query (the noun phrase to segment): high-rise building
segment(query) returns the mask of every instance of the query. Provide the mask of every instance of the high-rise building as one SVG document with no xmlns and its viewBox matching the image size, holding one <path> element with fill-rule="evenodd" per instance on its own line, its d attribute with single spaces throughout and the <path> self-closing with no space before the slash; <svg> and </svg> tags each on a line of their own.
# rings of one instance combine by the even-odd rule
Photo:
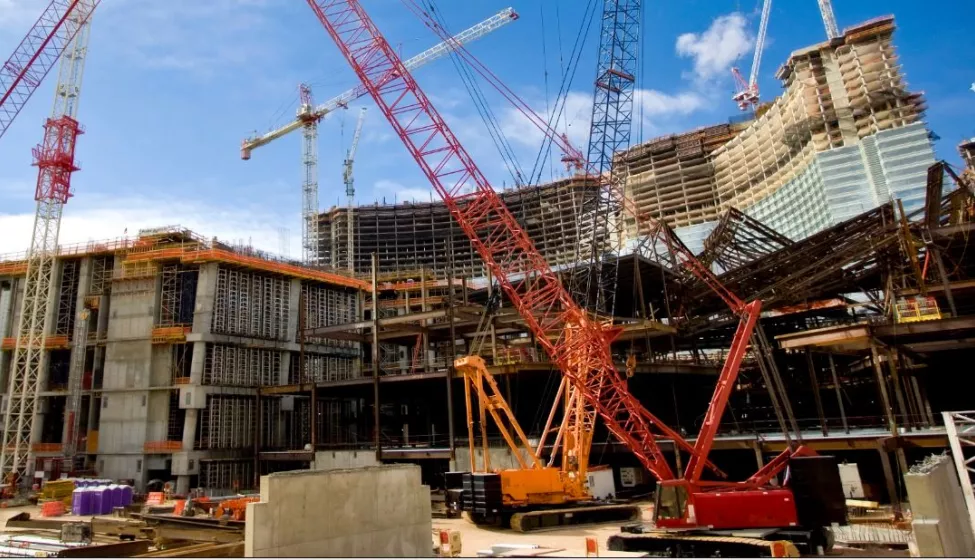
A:
<svg viewBox="0 0 975 560">
<path fill-rule="evenodd" d="M 921 94 L 909 92 L 893 45 L 894 19 L 888 15 L 847 29 L 841 37 L 793 52 L 777 73 L 785 91 L 773 102 L 761 107 L 755 119 L 745 123 L 717 126 L 656 139 L 635 147 L 620 156 L 630 167 L 629 195 L 644 209 L 668 221 L 693 251 L 697 251 L 721 214 L 733 206 L 794 239 L 802 238 L 893 199 L 900 199 L 908 212 L 922 207 L 926 170 L 935 158 L 928 131 L 922 119 L 925 106 Z"/>
</svg>

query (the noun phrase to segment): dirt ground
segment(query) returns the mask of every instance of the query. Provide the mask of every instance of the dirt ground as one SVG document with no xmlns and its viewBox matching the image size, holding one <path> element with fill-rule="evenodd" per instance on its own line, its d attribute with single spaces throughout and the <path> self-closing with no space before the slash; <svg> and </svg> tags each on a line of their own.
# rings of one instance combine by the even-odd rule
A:
<svg viewBox="0 0 975 560">
<path fill-rule="evenodd" d="M 600 557 L 634 557 L 634 553 L 619 553 L 606 550 L 606 540 L 612 535 L 618 533 L 621 523 L 617 522 L 545 530 L 527 534 L 514 532 L 510 530 L 477 527 L 465 519 L 433 519 L 434 540 L 441 530 L 458 530 L 461 535 L 461 557 L 476 557 L 478 550 L 489 549 L 491 545 L 502 544 L 530 544 L 562 550 L 546 555 L 550 557 L 585 557 L 585 541 L 587 537 L 594 537 L 598 544 Z M 909 557 L 908 551 L 883 548 L 849 548 L 837 546 L 827 557 Z M 650 521 L 651 511 L 651 504 L 647 503 L 643 508 L 645 521 Z"/>
<path fill-rule="evenodd" d="M 505 529 L 482 528 L 476 526 L 464 519 L 433 519 L 433 529 L 436 535 L 441 529 L 461 531 L 462 557 L 476 557 L 478 550 L 488 549 L 495 544 L 531 544 L 563 550 L 547 555 L 551 557 L 584 557 L 586 537 L 594 537 L 597 541 L 601 558 L 624 554 L 611 552 L 605 549 L 607 537 L 619 532 L 621 522 L 615 522 L 545 530 L 524 534 Z M 651 504 L 647 503 L 644 509 L 644 519 L 649 521 Z"/>
</svg>

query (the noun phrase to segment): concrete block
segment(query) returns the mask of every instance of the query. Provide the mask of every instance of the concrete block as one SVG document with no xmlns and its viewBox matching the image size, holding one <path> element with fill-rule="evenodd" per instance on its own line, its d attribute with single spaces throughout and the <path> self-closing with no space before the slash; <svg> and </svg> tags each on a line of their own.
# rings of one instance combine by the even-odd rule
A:
<svg viewBox="0 0 975 560">
<path fill-rule="evenodd" d="M 351 557 L 356 555 L 356 541 L 363 540 L 361 535 L 357 538 L 351 535 L 344 536 L 338 536 L 321 542 L 322 556 L 329 557 Z"/>
<path fill-rule="evenodd" d="M 914 538 L 918 552 L 921 557 L 945 557 L 945 552 L 942 542 L 942 537 L 937 520 L 916 520 L 912 522 Z"/>
<path fill-rule="evenodd" d="M 377 490 L 378 508 L 378 528 L 383 529 L 390 527 L 397 527 L 415 522 L 414 515 L 416 507 L 416 500 L 417 488 L 406 483 L 409 479 L 409 472 L 403 470 L 390 473 L 382 488 Z"/>
<path fill-rule="evenodd" d="M 250 556 L 280 557 L 285 556 L 429 556 L 431 527 L 429 489 L 420 485 L 419 467 L 409 465 L 326 471 L 296 471 L 265 476 L 261 480 L 262 503 L 248 506 L 245 552 Z"/>
<path fill-rule="evenodd" d="M 254 522 L 247 522 L 245 526 L 245 557 L 250 557 L 261 556 L 264 551 L 270 548 L 272 532 L 269 528 L 268 518 L 268 504 L 253 502 L 246 505 L 246 520 L 254 520 Z"/>
</svg>

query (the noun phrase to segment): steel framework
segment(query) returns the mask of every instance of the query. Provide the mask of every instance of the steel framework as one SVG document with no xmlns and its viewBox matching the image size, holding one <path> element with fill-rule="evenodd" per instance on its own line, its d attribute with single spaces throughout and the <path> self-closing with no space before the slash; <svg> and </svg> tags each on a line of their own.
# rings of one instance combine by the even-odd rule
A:
<svg viewBox="0 0 975 560">
<path fill-rule="evenodd" d="M 641 0 L 605 0 L 601 20 L 599 53 L 586 166 L 587 173 L 599 180 L 623 185 L 625 172 L 614 167 L 614 156 L 629 146 L 631 134 L 638 44 L 640 25 Z M 622 206 L 610 190 L 601 188 L 591 191 L 591 199 L 583 201 L 582 210 L 590 215 L 578 217 L 577 227 L 584 227 L 588 221 L 591 244 L 579 244 L 580 257 L 577 262 L 589 261 L 589 265 L 573 275 L 570 281 L 570 292 L 578 302 L 585 302 L 586 307 L 596 312 L 613 313 L 617 266 L 613 265 L 604 270 L 607 253 L 618 252 L 621 246 L 625 223 L 621 214 Z"/>
<path fill-rule="evenodd" d="M 654 475 L 664 480 L 674 477 L 656 441 L 659 436 L 671 438 L 683 449 L 694 452 L 689 444 L 645 409 L 628 391 L 610 356 L 609 341 L 613 334 L 589 318 L 574 301 L 503 202 L 417 84 L 394 51 L 356 0 L 307 0 L 309 4 L 418 164 L 508 296 L 551 358 L 579 389 L 604 421 L 610 431 L 628 446 Z"/>
</svg>

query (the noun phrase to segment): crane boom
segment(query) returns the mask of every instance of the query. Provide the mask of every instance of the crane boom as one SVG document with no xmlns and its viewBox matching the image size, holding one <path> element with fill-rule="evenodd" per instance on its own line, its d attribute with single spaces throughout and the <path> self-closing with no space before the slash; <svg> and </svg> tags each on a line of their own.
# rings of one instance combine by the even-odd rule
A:
<svg viewBox="0 0 975 560">
<path fill-rule="evenodd" d="M 818 0 L 819 7 L 826 31 L 828 39 L 832 39 L 840 36 L 841 35 L 833 9 L 831 0 Z"/>
<path fill-rule="evenodd" d="M 482 37 L 518 19 L 518 14 L 510 7 L 455 35 L 407 60 L 403 64 L 409 71 L 418 68 L 446 55 L 452 50 Z M 339 108 L 344 107 L 367 93 L 365 88 L 360 85 L 346 91 L 314 108 L 310 115 L 302 116 L 283 126 L 265 134 L 245 139 L 241 148 L 241 159 L 248 160 L 253 149 L 260 147 L 303 127 L 308 118 L 320 119 Z"/>
<path fill-rule="evenodd" d="M 52 0 L 7 61 L 0 68 L 0 138 L 2 136 L 75 36 L 97 5 L 99 0 Z M 85 17 L 80 19 L 69 17 L 80 5 L 91 9 L 83 11 Z"/>
<path fill-rule="evenodd" d="M 750 76 L 749 80 L 749 84 L 757 88 L 757 81 L 763 53 L 772 2 L 772 0 L 764 0 L 761 16 L 759 31 L 756 40 Z"/>
<path fill-rule="evenodd" d="M 306 0 L 332 38 L 455 219 L 552 361 L 570 378 L 601 417 L 608 429 L 631 449 L 645 467 L 660 479 L 672 479 L 673 473 L 656 441 L 659 436 L 671 438 L 684 448 L 688 444 L 680 435 L 660 422 L 630 394 L 613 361 L 609 346 L 613 334 L 594 321 L 576 304 L 551 268 L 421 89 L 357 0 Z"/>
</svg>

